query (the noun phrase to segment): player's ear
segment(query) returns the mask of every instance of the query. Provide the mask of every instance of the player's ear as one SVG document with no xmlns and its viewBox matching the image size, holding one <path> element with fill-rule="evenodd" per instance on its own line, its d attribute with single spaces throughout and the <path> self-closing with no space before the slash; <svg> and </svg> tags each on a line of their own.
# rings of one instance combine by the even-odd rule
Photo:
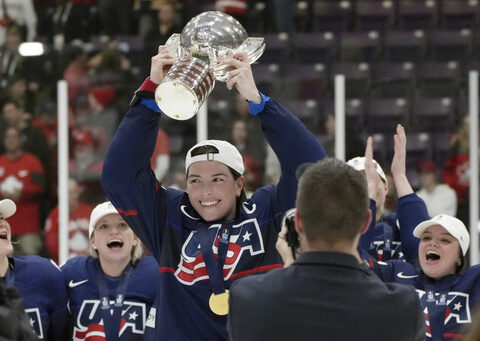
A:
<svg viewBox="0 0 480 341">
<path fill-rule="evenodd" d="M 93 233 L 90 239 L 90 244 L 92 248 L 96 250 L 97 248 L 97 246 L 95 244 L 94 234 Z"/>
</svg>

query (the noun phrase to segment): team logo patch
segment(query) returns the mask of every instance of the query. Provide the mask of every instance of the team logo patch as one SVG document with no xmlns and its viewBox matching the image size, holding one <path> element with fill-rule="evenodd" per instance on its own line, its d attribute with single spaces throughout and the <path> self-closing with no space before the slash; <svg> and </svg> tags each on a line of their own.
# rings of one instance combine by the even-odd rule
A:
<svg viewBox="0 0 480 341">
<path fill-rule="evenodd" d="M 237 225 L 233 225 L 229 237 L 229 246 L 223 270 L 223 277 L 227 281 L 235 271 L 237 265 L 246 250 L 250 256 L 253 256 L 264 253 L 264 248 L 262 236 L 257 220 L 253 218 L 244 221 Z M 198 238 L 197 231 L 192 231 L 182 247 L 181 258 L 178 268 L 175 273 L 176 278 L 182 283 L 188 285 L 192 285 L 198 281 L 208 279 L 208 275 L 204 260 L 201 252 L 200 243 Z M 218 253 L 219 233 L 221 233 L 221 224 L 215 224 L 210 226 L 208 230 L 212 241 L 212 251 L 216 257 Z"/>
<path fill-rule="evenodd" d="M 28 309 L 24 309 L 29 319 L 29 321 L 30 325 L 39 339 L 44 339 L 43 329 L 42 325 L 42 321 L 40 317 L 40 313 L 39 308 L 32 308 Z"/>
<path fill-rule="evenodd" d="M 77 321 L 74 331 L 73 341 L 89 341 L 106 340 L 105 336 L 104 325 L 101 312 L 101 304 L 100 300 L 84 300 L 78 314 Z M 143 334 L 146 321 L 146 305 L 143 303 L 124 301 L 121 314 L 119 337 L 126 333 L 139 334 Z M 109 302 L 113 306 L 115 302 L 113 300 Z"/>
</svg>

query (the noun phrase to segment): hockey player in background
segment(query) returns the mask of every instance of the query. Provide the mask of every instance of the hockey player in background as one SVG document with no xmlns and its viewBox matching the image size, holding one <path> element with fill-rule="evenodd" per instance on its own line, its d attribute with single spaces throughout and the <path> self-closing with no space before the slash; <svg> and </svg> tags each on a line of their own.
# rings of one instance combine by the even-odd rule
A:
<svg viewBox="0 0 480 341">
<path fill-rule="evenodd" d="M 24 308 L 33 329 L 39 340 L 64 341 L 69 339 L 70 319 L 67 307 L 67 293 L 63 282 L 61 273 L 57 266 L 50 260 L 37 256 L 25 256 L 13 257 L 9 256 L 13 251 L 11 240 L 11 228 L 6 219 L 16 213 L 16 204 L 9 199 L 2 199 L 0 203 L 0 279 L 6 287 L 14 287 L 18 290 L 23 301 Z"/>
<path fill-rule="evenodd" d="M 283 214 L 294 205 L 297 182 L 295 175 L 297 167 L 306 162 L 314 162 L 325 157 L 324 150 L 315 138 L 295 116 L 277 102 L 258 91 L 246 53 L 238 53 L 223 60 L 221 64 L 232 69 L 226 82 L 227 89 L 235 87 L 243 98 L 248 101 L 251 114 L 255 115 L 261 124 L 266 138 L 281 162 L 282 174 L 278 183 L 260 188 L 247 200 L 245 196 L 244 166 L 241 155 L 233 145 L 224 141 L 208 140 L 193 146 L 186 154 L 187 192 L 162 187 L 156 180 L 149 161 L 154 148 L 161 115 L 153 96 L 166 71 L 177 60 L 167 46 L 160 46 L 158 54 L 152 58 L 151 74 L 136 93 L 129 110 L 110 145 L 105 161 L 101 181 L 106 194 L 132 228 L 160 263 L 160 283 L 158 293 L 161 298 L 156 320 L 163 326 L 155 331 L 158 340 L 228 340 L 226 325 L 228 309 L 228 290 L 232 282 L 241 277 L 282 267 L 281 259 L 275 249 L 275 245 Z"/>
<path fill-rule="evenodd" d="M 105 202 L 96 206 L 91 213 L 89 225 L 90 247 L 91 256 L 76 257 L 69 260 L 61 267 L 69 298 L 73 324 L 73 340 L 91 340 L 92 336 L 99 340 L 114 340 L 131 341 L 144 340 L 147 317 L 155 301 L 158 278 L 158 265 L 152 257 L 144 257 L 141 243 L 110 202 Z"/>
</svg>

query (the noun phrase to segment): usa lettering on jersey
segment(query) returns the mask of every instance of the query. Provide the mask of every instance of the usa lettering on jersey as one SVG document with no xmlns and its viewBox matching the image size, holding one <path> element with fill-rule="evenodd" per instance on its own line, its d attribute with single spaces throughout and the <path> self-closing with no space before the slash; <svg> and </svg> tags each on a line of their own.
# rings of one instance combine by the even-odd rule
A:
<svg viewBox="0 0 480 341">
<path fill-rule="evenodd" d="M 229 246 L 223 270 L 224 279 L 227 280 L 232 276 L 245 250 L 251 257 L 265 252 L 263 242 L 262 236 L 258 222 L 256 218 L 245 220 L 239 224 L 232 226 L 229 237 Z M 192 231 L 189 235 L 182 247 L 181 258 L 175 273 L 176 278 L 182 283 L 188 285 L 192 285 L 198 281 L 208 279 L 208 274 L 202 254 L 197 231 Z M 217 256 L 218 252 L 219 233 L 222 226 L 221 224 L 213 224 L 208 229 L 212 242 L 212 249 L 215 256 Z"/>
<path fill-rule="evenodd" d="M 446 310 L 444 322 L 444 326 L 451 322 L 459 324 L 471 323 L 471 315 L 469 303 L 469 294 L 461 292 L 448 292 L 446 299 Z M 429 316 L 427 301 L 428 298 L 425 291 L 420 290 L 416 289 L 422 306 L 425 307 L 424 312 L 426 319 L 427 323 L 427 327 L 426 336 L 431 337 L 430 329 Z M 438 293 L 433 293 L 433 296 L 436 301 L 436 304 L 439 304 L 442 296 Z"/>
<path fill-rule="evenodd" d="M 104 325 L 101 313 L 100 300 L 84 300 L 78 314 L 76 325 L 74 329 L 73 341 L 106 340 L 105 336 Z M 126 333 L 143 334 L 146 321 L 146 307 L 145 303 L 132 302 L 128 301 L 124 301 L 121 314 L 119 337 Z M 113 300 L 109 302 L 113 306 L 115 302 Z"/>
<path fill-rule="evenodd" d="M 25 311 L 29 319 L 30 326 L 31 326 L 38 338 L 42 340 L 44 339 L 44 335 L 43 330 L 42 321 L 40 317 L 40 313 L 39 308 L 31 308 L 29 309 L 25 309 Z"/>
</svg>

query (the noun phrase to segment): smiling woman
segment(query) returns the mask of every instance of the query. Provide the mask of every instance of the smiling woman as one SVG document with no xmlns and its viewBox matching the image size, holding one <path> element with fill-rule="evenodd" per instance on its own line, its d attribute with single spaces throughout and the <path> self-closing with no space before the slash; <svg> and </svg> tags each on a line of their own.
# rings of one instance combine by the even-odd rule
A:
<svg viewBox="0 0 480 341">
<path fill-rule="evenodd" d="M 467 228 L 459 219 L 442 213 L 417 225 L 413 231 L 413 235 L 420 239 L 418 246 L 418 265 L 400 261 L 391 261 L 374 263 L 373 269 L 384 281 L 401 283 L 414 287 L 419 294 L 420 301 L 426 315 L 427 324 L 426 333 L 426 340 L 445 340 L 465 338 L 463 331 L 470 326 L 475 305 L 480 299 L 480 265 L 474 265 L 463 271 L 465 260 L 465 256 L 468 250 L 470 238 Z"/>
<path fill-rule="evenodd" d="M 154 304 L 158 273 L 158 265 L 152 257 L 143 257 L 143 253 L 141 243 L 133 232 L 110 202 L 105 202 L 96 206 L 90 215 L 89 231 L 91 256 L 85 257 L 76 257 L 69 260 L 62 267 L 64 282 L 67 287 L 74 326 L 73 333 L 75 339 L 85 340 L 94 335 L 102 335 L 108 340 L 143 340 L 146 329 L 147 314 Z"/>
</svg>

